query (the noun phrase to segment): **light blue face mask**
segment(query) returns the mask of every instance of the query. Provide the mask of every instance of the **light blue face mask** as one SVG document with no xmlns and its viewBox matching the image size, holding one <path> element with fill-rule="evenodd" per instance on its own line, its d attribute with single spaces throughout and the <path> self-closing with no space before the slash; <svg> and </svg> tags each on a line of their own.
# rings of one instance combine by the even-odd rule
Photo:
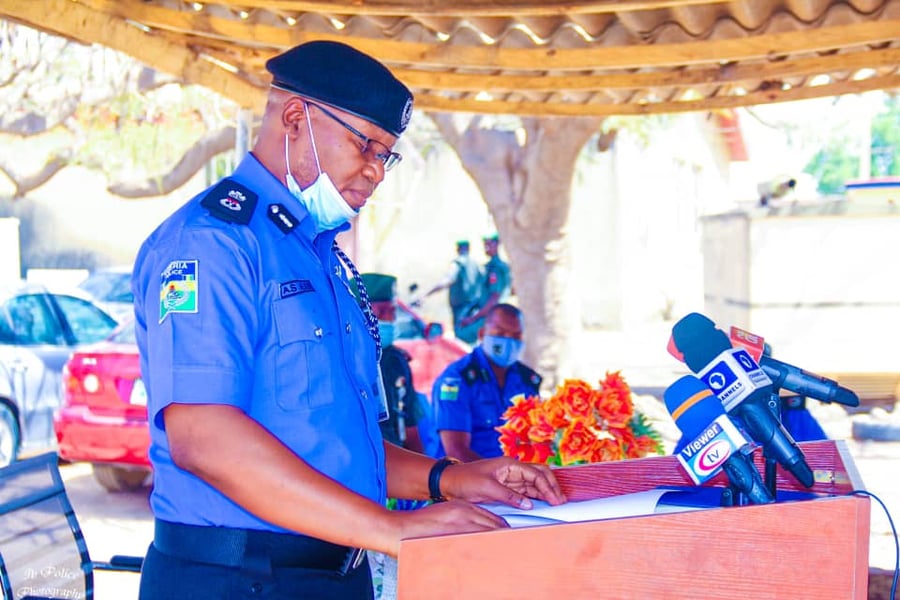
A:
<svg viewBox="0 0 900 600">
<path fill-rule="evenodd" d="M 384 321 L 378 320 L 378 329 L 383 348 L 393 344 L 395 337 L 395 323 L 393 322 Z"/>
<path fill-rule="evenodd" d="M 358 212 L 349 205 L 339 192 L 327 173 L 323 172 L 320 167 L 314 137 L 308 112 L 307 104 L 306 117 L 310 137 L 319 174 L 314 182 L 303 191 L 291 172 L 288 154 L 288 136 L 285 134 L 285 160 L 287 172 L 285 178 L 286 186 L 291 194 L 301 202 L 310 214 L 316 224 L 317 233 L 336 228 L 357 216 Z"/>
<path fill-rule="evenodd" d="M 502 368 L 506 368 L 510 366 L 518 360 L 521 354 L 524 345 L 522 341 L 513 338 L 485 335 L 482 340 L 481 344 L 484 351 L 490 361 Z"/>
</svg>

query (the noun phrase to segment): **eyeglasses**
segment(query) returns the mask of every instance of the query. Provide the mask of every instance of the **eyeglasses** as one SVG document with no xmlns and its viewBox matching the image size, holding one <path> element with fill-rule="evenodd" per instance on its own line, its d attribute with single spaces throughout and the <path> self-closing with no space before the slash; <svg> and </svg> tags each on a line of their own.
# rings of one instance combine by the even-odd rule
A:
<svg viewBox="0 0 900 600">
<path fill-rule="evenodd" d="M 320 105 L 312 102 L 306 101 L 307 105 L 314 106 L 327 116 L 341 125 L 359 139 L 363 144 L 360 150 L 363 155 L 369 160 L 376 159 L 383 164 L 385 171 L 390 170 L 402 160 L 402 155 L 392 151 L 384 144 L 367 136 L 333 113 Z M 380 146 L 385 150 L 379 151 L 377 146 Z"/>
</svg>

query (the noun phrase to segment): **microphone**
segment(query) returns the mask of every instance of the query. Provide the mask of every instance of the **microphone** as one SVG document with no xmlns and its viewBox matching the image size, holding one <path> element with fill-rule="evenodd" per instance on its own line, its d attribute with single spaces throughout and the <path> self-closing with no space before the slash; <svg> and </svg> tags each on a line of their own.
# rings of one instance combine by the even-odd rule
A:
<svg viewBox="0 0 900 600">
<path fill-rule="evenodd" d="M 771 357 L 771 348 L 761 337 L 731 325 L 729 339 L 733 347 L 743 347 L 758 363 L 773 382 L 773 386 L 804 396 L 828 403 L 832 402 L 853 407 L 859 406 L 859 398 L 856 393 L 832 380 L 804 370 Z M 674 344 L 674 339 L 670 338 L 668 350 L 677 360 L 684 361 L 684 357 Z M 708 323 L 710 327 L 715 327 L 713 322 L 698 314 L 704 321 L 699 322 Z"/>
<path fill-rule="evenodd" d="M 730 340 L 734 347 L 743 346 L 753 356 L 772 381 L 774 386 L 804 396 L 828 403 L 833 402 L 844 405 L 854 407 L 859 405 L 859 397 L 851 390 L 841 386 L 835 381 L 809 372 L 800 368 L 778 360 L 770 356 L 771 350 L 768 344 L 764 344 L 763 338 L 733 326 L 730 329 Z"/>
<path fill-rule="evenodd" d="M 808 488 L 814 484 L 814 476 L 801 450 L 769 406 L 769 399 L 775 395 L 771 380 L 744 348 L 733 349 L 727 335 L 715 327 L 713 322 L 699 313 L 690 313 L 674 325 L 671 342 L 683 356 L 686 364 L 705 384 L 711 388 L 728 413 L 735 413 L 741 420 L 753 440 L 762 445 L 767 456 L 772 457 L 795 477 L 801 484 Z"/>
<path fill-rule="evenodd" d="M 724 471 L 733 487 L 753 504 L 765 504 L 774 502 L 774 498 L 766 488 L 751 459 L 753 449 L 725 413 L 721 404 L 706 385 L 694 376 L 687 375 L 680 378 L 665 390 L 664 399 L 666 406 L 682 433 L 683 448 L 677 451 L 677 458 L 695 484 L 699 485 L 714 477 L 719 471 Z"/>
</svg>

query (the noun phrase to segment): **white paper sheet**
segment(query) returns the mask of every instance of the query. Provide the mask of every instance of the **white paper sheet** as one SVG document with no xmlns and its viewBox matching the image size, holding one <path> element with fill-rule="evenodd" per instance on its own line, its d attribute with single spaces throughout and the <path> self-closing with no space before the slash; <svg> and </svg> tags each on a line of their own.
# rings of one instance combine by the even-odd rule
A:
<svg viewBox="0 0 900 600">
<path fill-rule="evenodd" d="M 656 514 L 662 512 L 675 512 L 702 509 L 698 507 L 678 507 L 660 505 L 660 498 L 671 491 L 666 489 L 656 489 L 642 492 L 576 502 L 569 502 L 556 506 L 552 506 L 542 501 L 534 500 L 534 507 L 529 510 L 519 509 L 501 504 L 481 504 L 479 505 L 501 516 L 514 528 L 615 518 Z"/>
</svg>

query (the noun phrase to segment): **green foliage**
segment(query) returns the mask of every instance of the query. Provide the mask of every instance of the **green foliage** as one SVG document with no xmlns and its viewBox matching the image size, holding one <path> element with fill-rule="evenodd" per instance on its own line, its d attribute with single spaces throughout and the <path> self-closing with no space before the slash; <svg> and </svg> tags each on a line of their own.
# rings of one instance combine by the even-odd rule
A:
<svg viewBox="0 0 900 600">
<path fill-rule="evenodd" d="M 665 454 L 665 450 L 662 437 L 659 431 L 657 431 L 647 417 L 643 413 L 635 412 L 632 418 L 631 424 L 635 437 L 647 436 L 655 442 L 653 450 L 656 454 L 661 455 Z"/>
<path fill-rule="evenodd" d="M 871 173 L 875 176 L 893 176 L 900 175 L 900 96 L 894 95 L 885 97 L 884 111 L 875 116 L 872 123 L 871 164 Z"/>
<path fill-rule="evenodd" d="M 854 139 L 844 131 L 835 131 L 822 143 L 819 150 L 815 152 L 803 171 L 812 175 L 818 182 L 818 192 L 828 195 L 842 194 L 846 181 L 860 177 L 859 167 L 860 153 L 855 148 Z M 877 114 L 872 118 L 870 132 L 870 172 L 873 177 L 900 175 L 900 100 L 898 96 L 884 94 L 883 105 Z"/>
<path fill-rule="evenodd" d="M 216 115 L 209 115 L 210 108 L 227 104 L 222 99 L 216 100 L 210 92 L 191 86 L 184 88 L 172 91 L 164 88 L 147 94 L 125 93 L 107 103 L 81 106 L 77 118 L 85 137 L 77 155 L 77 161 L 83 164 L 98 167 L 112 180 L 137 179 L 165 173 L 177 162 L 188 148 L 207 132 L 207 122 L 234 118 L 233 108 L 218 111 Z"/>
<path fill-rule="evenodd" d="M 818 183 L 818 191 L 825 195 L 834 195 L 839 194 L 843 191 L 845 182 L 858 176 L 858 156 L 848 150 L 847 146 L 839 143 L 832 143 L 827 147 L 817 151 L 803 171 L 812 175 Z"/>
</svg>

